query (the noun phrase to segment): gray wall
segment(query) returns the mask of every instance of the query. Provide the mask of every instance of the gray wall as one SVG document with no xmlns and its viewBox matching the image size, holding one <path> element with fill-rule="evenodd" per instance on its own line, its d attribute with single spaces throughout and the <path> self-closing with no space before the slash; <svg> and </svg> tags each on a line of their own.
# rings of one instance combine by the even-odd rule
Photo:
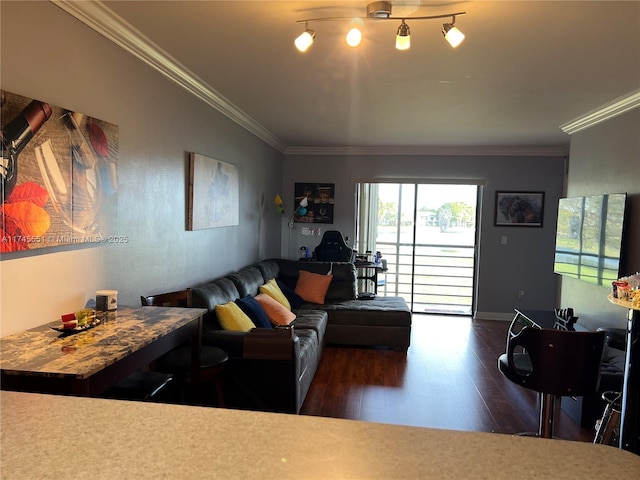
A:
<svg viewBox="0 0 640 480">
<path fill-rule="evenodd" d="M 2 335 L 51 321 L 79 308 L 101 288 L 119 289 L 119 304 L 138 305 L 140 296 L 181 288 L 221 275 L 262 258 L 280 255 L 280 221 L 271 199 L 281 188 L 282 154 L 278 152 L 49 2 L 1 2 L 1 88 L 28 97 L 32 97 L 119 125 L 118 207 L 119 221 L 118 234 L 130 238 L 127 244 L 59 251 L 27 257 L 4 255 L 0 264 L 2 287 Z M 187 164 L 184 152 L 195 152 L 237 165 L 240 176 L 240 226 L 191 232 L 185 230 Z"/>
<path fill-rule="evenodd" d="M 629 215 L 627 219 L 625 269 L 623 276 L 640 271 L 640 107 L 619 116 L 572 135 L 569 165 L 567 196 L 571 197 L 594 194 L 627 192 L 628 196 Z M 563 277 L 561 288 L 561 303 L 563 307 L 572 307 L 576 310 L 581 322 L 591 328 L 602 326 L 613 326 L 626 329 L 626 310 L 611 304 L 607 300 L 608 288 L 593 286 L 581 281 Z"/>
<path fill-rule="evenodd" d="M 564 157 L 452 156 L 353 156 L 287 155 L 285 159 L 284 192 L 285 202 L 293 197 L 293 183 L 298 182 L 319 182 L 336 183 L 335 200 L 337 205 L 334 225 L 321 225 L 322 229 L 336 229 L 351 237 L 355 235 L 355 187 L 351 179 L 364 177 L 434 179 L 440 178 L 485 179 L 482 197 L 478 271 L 478 295 L 476 307 L 478 318 L 497 319 L 510 319 L 513 315 L 513 308 L 538 309 L 552 309 L 556 306 L 557 277 L 553 272 L 553 257 L 558 198 L 562 196 L 564 168 Z M 529 191 L 545 191 L 545 204 L 543 228 L 512 227 L 494 227 L 495 194 L 496 190 Z M 299 245 L 317 246 L 321 237 L 304 237 L 300 235 L 301 227 L 296 224 L 292 232 L 292 255 Z M 525 298 L 517 299 L 518 290 L 525 290 Z M 508 245 L 501 245 L 501 236 L 508 236 Z M 287 241 L 286 224 L 283 228 L 283 244 Z M 289 249 L 283 246 L 285 257 Z"/>
</svg>

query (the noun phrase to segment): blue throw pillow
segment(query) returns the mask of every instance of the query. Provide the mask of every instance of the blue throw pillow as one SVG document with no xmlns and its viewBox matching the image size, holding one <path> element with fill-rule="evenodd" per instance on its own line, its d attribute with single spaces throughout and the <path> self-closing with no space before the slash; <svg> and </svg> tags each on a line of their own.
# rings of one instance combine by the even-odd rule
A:
<svg viewBox="0 0 640 480">
<path fill-rule="evenodd" d="M 253 296 L 249 295 L 241 299 L 237 299 L 235 302 L 246 315 L 252 320 L 256 327 L 261 328 L 273 328 L 271 323 L 261 305 L 257 302 Z"/>
<path fill-rule="evenodd" d="M 280 288 L 282 292 L 289 302 L 292 309 L 296 309 L 300 307 L 305 301 L 293 290 L 280 280 L 276 280 L 277 284 Z"/>
</svg>

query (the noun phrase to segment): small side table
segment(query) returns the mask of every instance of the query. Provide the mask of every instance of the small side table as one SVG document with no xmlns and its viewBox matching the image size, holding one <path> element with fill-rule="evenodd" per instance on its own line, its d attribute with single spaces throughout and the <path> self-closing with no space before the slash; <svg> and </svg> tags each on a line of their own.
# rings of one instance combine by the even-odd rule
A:
<svg viewBox="0 0 640 480">
<path fill-rule="evenodd" d="M 619 447 L 640 455 L 640 310 L 632 308 L 631 302 L 618 300 L 609 294 L 608 299 L 611 303 L 627 309 L 627 330 L 626 351 L 622 399 L 622 405 Z"/>
<path fill-rule="evenodd" d="M 357 280 L 363 280 L 366 282 L 372 282 L 374 286 L 374 293 L 377 294 L 378 280 L 378 272 L 387 272 L 387 269 L 383 268 L 382 265 L 371 262 L 364 262 L 356 261 L 355 266 L 358 272 Z"/>
</svg>

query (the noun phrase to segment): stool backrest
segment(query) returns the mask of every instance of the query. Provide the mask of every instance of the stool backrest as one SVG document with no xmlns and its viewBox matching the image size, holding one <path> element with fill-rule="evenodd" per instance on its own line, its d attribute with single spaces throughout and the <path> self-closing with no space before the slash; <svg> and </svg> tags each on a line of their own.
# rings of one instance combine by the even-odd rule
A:
<svg viewBox="0 0 640 480">
<path fill-rule="evenodd" d="M 191 307 L 190 289 L 185 290 L 177 291 L 147 296 L 141 296 L 141 306 L 153 306 L 176 307 Z"/>
<path fill-rule="evenodd" d="M 603 354 L 605 337 L 604 332 L 582 332 L 526 327 L 507 342 L 507 361 L 513 375 L 522 386 L 539 392 L 557 395 L 570 395 L 579 396 L 597 391 L 600 379 L 600 368 Z M 518 368 L 514 359 L 514 352 L 521 347 L 530 358 L 530 366 Z"/>
</svg>

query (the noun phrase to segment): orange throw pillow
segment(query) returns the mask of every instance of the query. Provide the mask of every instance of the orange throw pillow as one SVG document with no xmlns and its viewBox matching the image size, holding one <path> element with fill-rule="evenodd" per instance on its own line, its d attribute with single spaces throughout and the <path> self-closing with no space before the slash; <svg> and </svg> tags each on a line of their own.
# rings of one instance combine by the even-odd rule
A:
<svg viewBox="0 0 640 480">
<path fill-rule="evenodd" d="M 333 277 L 331 274 L 323 275 L 301 270 L 296 284 L 295 291 L 301 298 L 307 302 L 318 304 L 324 304 L 325 298 L 327 292 Z"/>
<path fill-rule="evenodd" d="M 261 293 L 255 296 L 255 300 L 261 305 L 271 323 L 275 325 L 289 325 L 296 317 L 296 315 L 266 293 Z"/>
</svg>

